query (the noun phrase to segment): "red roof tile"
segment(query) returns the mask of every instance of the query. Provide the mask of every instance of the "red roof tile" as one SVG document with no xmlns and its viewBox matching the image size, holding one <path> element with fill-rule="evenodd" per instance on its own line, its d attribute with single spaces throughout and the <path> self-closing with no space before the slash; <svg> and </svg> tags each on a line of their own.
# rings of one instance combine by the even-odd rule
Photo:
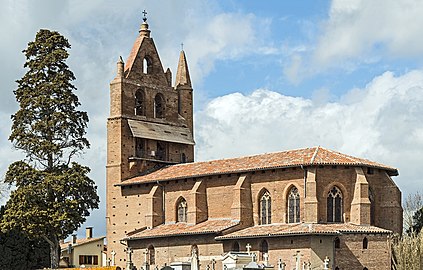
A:
<svg viewBox="0 0 423 270">
<path fill-rule="evenodd" d="M 307 148 L 273 153 L 269 153 L 251 156 L 202 162 L 188 163 L 174 165 L 166 167 L 145 175 L 131 178 L 117 185 L 126 185 L 167 180 L 172 180 L 223 174 L 238 173 L 260 170 L 289 167 L 317 165 L 334 165 L 357 166 L 365 166 L 383 169 L 388 171 L 390 175 L 398 175 L 398 169 L 361 158 L 358 158 L 320 147 L 314 147 L 312 148 Z"/>
<path fill-rule="evenodd" d="M 350 223 L 323 224 L 309 223 L 300 223 L 298 224 L 275 224 L 255 226 L 244 229 L 222 236 L 216 237 L 216 239 L 220 240 L 240 238 L 263 237 L 282 236 L 297 235 L 306 234 L 304 235 L 316 234 L 318 235 L 323 234 L 334 235 L 348 233 L 379 233 L 388 234 L 392 231 L 373 226 L 357 225 Z"/>
<path fill-rule="evenodd" d="M 165 237 L 182 235 L 203 234 L 218 233 L 224 230 L 239 224 L 239 222 L 228 219 L 211 219 L 201 223 L 195 224 L 182 223 L 182 222 L 170 224 L 165 224 L 154 227 L 150 229 L 146 229 L 141 231 L 137 231 L 131 232 L 127 234 L 127 240 L 132 240 L 148 238 Z"/>
<path fill-rule="evenodd" d="M 78 239 L 77 238 L 76 243 L 72 243 L 72 241 L 65 242 L 61 244 L 60 245 L 61 249 L 63 249 L 67 248 L 70 243 L 73 246 L 77 246 L 93 242 L 104 239 L 105 237 L 104 235 L 103 237 L 89 238 L 90 239 L 84 238 Z"/>
</svg>

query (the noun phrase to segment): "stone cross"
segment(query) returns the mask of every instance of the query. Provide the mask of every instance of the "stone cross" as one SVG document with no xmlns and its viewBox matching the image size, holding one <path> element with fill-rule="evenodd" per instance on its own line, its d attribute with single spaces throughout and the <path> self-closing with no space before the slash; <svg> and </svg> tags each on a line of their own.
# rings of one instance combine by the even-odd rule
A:
<svg viewBox="0 0 423 270">
<path fill-rule="evenodd" d="M 303 262 L 302 266 L 302 270 L 307 270 L 306 267 L 307 266 L 306 262 Z"/>
<path fill-rule="evenodd" d="M 327 255 L 324 260 L 324 269 L 327 270 L 329 269 L 329 264 L 330 260 Z"/>
<path fill-rule="evenodd" d="M 111 257 L 112 255 L 111 260 L 111 266 L 115 266 L 115 259 L 116 253 L 113 249 L 111 252 Z"/>
<path fill-rule="evenodd" d="M 281 258 L 279 258 L 278 263 L 278 270 L 285 270 L 285 268 L 286 264 L 283 262 Z"/>
<path fill-rule="evenodd" d="M 249 242 L 246 246 L 247 252 L 249 256 L 250 254 L 251 244 L 250 246 Z"/>
<path fill-rule="evenodd" d="M 269 265 L 269 254 L 268 253 L 264 253 L 263 256 L 264 261 L 264 265 L 267 266 Z"/>
<path fill-rule="evenodd" d="M 211 261 L 211 270 L 215 270 L 216 259 L 215 261 L 214 257 Z"/>
<path fill-rule="evenodd" d="M 183 52 L 184 43 L 179 44 L 181 45 L 181 49 Z"/>
<path fill-rule="evenodd" d="M 210 270 L 210 265 L 207 265 L 206 268 L 206 270 Z"/>
<path fill-rule="evenodd" d="M 144 264 L 148 264 L 148 257 L 149 251 L 147 247 L 143 253 L 144 255 Z"/>
</svg>

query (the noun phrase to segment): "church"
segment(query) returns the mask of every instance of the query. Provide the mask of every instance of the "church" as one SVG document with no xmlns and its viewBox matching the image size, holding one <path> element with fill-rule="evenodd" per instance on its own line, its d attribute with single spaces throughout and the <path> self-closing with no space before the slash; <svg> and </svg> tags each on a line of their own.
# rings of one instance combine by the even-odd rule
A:
<svg viewBox="0 0 423 270">
<path fill-rule="evenodd" d="M 106 216 L 108 256 L 110 264 L 127 269 L 133 268 L 148 270 L 165 268 L 198 270 L 249 269 L 248 262 L 254 262 L 254 269 L 379 269 L 391 269 L 390 235 L 402 232 L 401 192 L 391 178 L 399 174 L 396 168 L 365 159 L 351 156 L 319 146 L 236 158 L 194 162 L 193 90 L 185 52 L 181 51 L 174 81 L 169 68 L 164 70 L 145 16 L 127 61 L 118 60 L 116 76 L 110 84 L 110 115 L 107 122 L 107 212 Z"/>
</svg>

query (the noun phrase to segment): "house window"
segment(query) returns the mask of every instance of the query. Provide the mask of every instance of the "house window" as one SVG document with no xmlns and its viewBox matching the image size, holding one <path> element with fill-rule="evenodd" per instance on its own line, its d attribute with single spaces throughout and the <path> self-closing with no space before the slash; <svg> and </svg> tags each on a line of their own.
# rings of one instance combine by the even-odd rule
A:
<svg viewBox="0 0 423 270">
<path fill-rule="evenodd" d="M 290 189 L 290 191 L 288 195 L 288 223 L 299 223 L 300 221 L 300 198 L 298 190 L 295 186 Z"/>
<path fill-rule="evenodd" d="M 266 189 L 265 191 L 261 197 L 260 200 L 261 219 L 261 224 L 270 224 L 271 222 L 271 198 L 270 194 Z"/>
<path fill-rule="evenodd" d="M 234 242 L 232 246 L 232 251 L 235 252 L 239 252 L 240 250 L 240 246 L 238 242 Z"/>
<path fill-rule="evenodd" d="M 260 260 L 264 261 L 265 259 L 265 258 L 264 254 L 268 254 L 269 249 L 268 248 L 268 242 L 265 240 L 263 240 L 260 245 Z"/>
<path fill-rule="evenodd" d="M 98 265 L 98 256 L 96 255 L 79 255 L 79 264 L 82 265 Z"/>
<path fill-rule="evenodd" d="M 339 249 L 340 247 L 340 240 L 337 236 L 334 241 L 334 245 L 336 249 Z"/>
<path fill-rule="evenodd" d="M 155 250 L 153 246 L 151 244 L 148 248 L 148 260 L 150 265 L 155 265 Z"/>
<path fill-rule="evenodd" d="M 185 199 L 183 198 L 179 200 L 177 212 L 178 213 L 177 222 L 187 222 L 187 203 Z"/>
<path fill-rule="evenodd" d="M 163 95 L 159 94 L 158 93 L 155 97 L 154 102 L 154 118 L 165 118 L 165 101 Z"/>
<path fill-rule="evenodd" d="M 145 114 L 145 95 L 143 90 L 137 90 L 135 94 L 135 115 L 140 115 L 144 116 Z"/>
<path fill-rule="evenodd" d="M 342 193 L 338 187 L 334 186 L 329 192 L 328 194 L 327 201 L 327 221 L 330 222 L 342 222 L 343 202 L 343 200 Z"/>
<path fill-rule="evenodd" d="M 368 241 L 367 237 L 364 237 L 363 242 L 363 249 L 368 249 Z"/>
</svg>

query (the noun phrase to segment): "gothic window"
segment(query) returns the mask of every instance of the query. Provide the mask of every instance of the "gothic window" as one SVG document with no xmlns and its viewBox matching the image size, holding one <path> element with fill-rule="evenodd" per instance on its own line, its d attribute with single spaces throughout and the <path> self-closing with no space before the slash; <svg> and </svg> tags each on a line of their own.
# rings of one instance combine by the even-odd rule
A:
<svg viewBox="0 0 423 270">
<path fill-rule="evenodd" d="M 148 261 L 150 265 L 155 265 L 155 250 L 153 246 L 151 244 L 148 248 Z"/>
<path fill-rule="evenodd" d="M 164 118 L 165 116 L 165 101 L 163 95 L 159 94 L 158 93 L 155 97 L 154 102 L 154 118 Z"/>
<path fill-rule="evenodd" d="M 135 115 L 140 115 L 145 116 L 145 96 L 144 91 L 140 90 L 137 90 L 135 94 Z"/>
<path fill-rule="evenodd" d="M 271 198 L 270 194 L 266 189 L 265 191 L 261 197 L 260 198 L 260 210 L 261 224 L 270 224 L 271 222 Z"/>
<path fill-rule="evenodd" d="M 141 138 L 135 138 L 135 156 L 138 157 L 145 157 L 145 139 Z"/>
<path fill-rule="evenodd" d="M 232 246 L 232 251 L 235 252 L 239 252 L 240 250 L 240 246 L 238 242 L 234 242 Z"/>
<path fill-rule="evenodd" d="M 143 70 L 142 70 L 144 74 L 150 74 L 152 70 L 152 65 L 151 60 L 147 57 L 146 56 L 143 60 Z"/>
<path fill-rule="evenodd" d="M 368 241 L 367 237 L 364 237 L 363 242 L 363 249 L 368 249 Z"/>
<path fill-rule="evenodd" d="M 178 204 L 177 211 L 177 222 L 187 222 L 187 203 L 185 199 L 183 198 L 181 198 Z"/>
<path fill-rule="evenodd" d="M 338 187 L 334 186 L 329 192 L 328 194 L 327 201 L 327 222 L 342 222 L 343 204 L 343 198 L 342 193 Z"/>
<path fill-rule="evenodd" d="M 340 240 L 337 236 L 334 241 L 334 245 L 336 249 L 339 249 L 340 247 Z"/>
<path fill-rule="evenodd" d="M 288 194 L 288 223 L 299 223 L 300 221 L 300 198 L 298 190 L 295 186 L 291 188 L 289 193 Z"/>
<path fill-rule="evenodd" d="M 264 261 L 265 259 L 265 258 L 264 254 L 268 254 L 268 242 L 265 240 L 263 240 L 260 245 L 260 260 Z"/>
</svg>

